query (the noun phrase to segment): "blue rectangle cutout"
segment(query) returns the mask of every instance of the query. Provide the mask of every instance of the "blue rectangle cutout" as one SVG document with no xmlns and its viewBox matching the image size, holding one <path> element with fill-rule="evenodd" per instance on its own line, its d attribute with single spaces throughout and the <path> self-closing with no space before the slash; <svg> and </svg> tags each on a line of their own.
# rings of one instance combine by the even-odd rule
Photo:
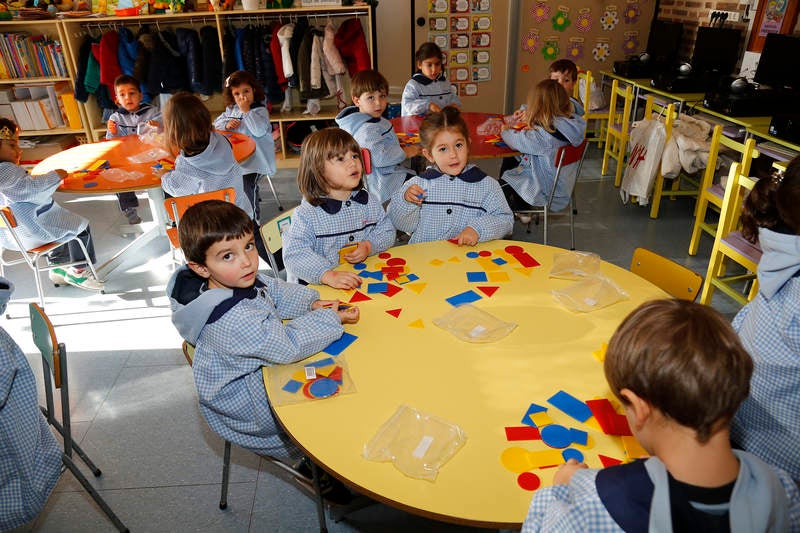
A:
<svg viewBox="0 0 800 533">
<path fill-rule="evenodd" d="M 326 347 L 323 351 L 324 352 L 334 356 L 338 355 L 358 338 L 357 336 L 345 332 L 337 341 L 335 341 Z M 333 364 L 333 360 L 331 362 L 327 364 Z"/>
<path fill-rule="evenodd" d="M 470 303 L 481 299 L 481 296 L 471 290 L 469 290 L 446 299 L 446 301 L 454 307 L 466 303 Z"/>
<path fill-rule="evenodd" d="M 585 403 L 564 391 L 560 391 L 546 401 L 566 414 L 579 421 L 584 422 L 593 416 L 589 407 Z"/>
<path fill-rule="evenodd" d="M 466 272 L 468 282 L 487 282 L 488 278 L 486 272 L 478 271 L 474 272 Z"/>
</svg>

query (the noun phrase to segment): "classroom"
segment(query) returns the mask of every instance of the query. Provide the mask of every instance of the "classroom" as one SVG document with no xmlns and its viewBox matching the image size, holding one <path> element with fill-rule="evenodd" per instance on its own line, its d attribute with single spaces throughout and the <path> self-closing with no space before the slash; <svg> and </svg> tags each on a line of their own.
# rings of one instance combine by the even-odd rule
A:
<svg viewBox="0 0 800 533">
<path fill-rule="evenodd" d="M 797 429 L 800 310 L 800 27 L 797 2 L 659 0 L 616 3 L 534 0 L 66 0 L 51 2 L 0 2 L 0 406 L 0 531 L 332 531 L 800 531 L 800 433 Z"/>
</svg>

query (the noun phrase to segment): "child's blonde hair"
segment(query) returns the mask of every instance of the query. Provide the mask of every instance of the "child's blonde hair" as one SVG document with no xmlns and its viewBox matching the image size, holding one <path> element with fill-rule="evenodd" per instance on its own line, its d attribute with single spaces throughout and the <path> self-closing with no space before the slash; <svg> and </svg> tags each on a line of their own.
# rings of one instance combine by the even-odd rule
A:
<svg viewBox="0 0 800 533">
<path fill-rule="evenodd" d="M 247 71 L 241 70 L 232 73 L 226 79 L 224 84 L 223 95 L 225 106 L 236 104 L 232 93 L 232 89 L 238 87 L 243 84 L 249 85 L 253 91 L 253 105 L 260 105 L 266 97 L 265 91 L 254 75 Z"/>
<path fill-rule="evenodd" d="M 212 124 L 209 110 L 197 96 L 189 92 L 181 91 L 176 93 L 168 100 L 163 112 L 163 117 L 166 145 L 171 152 L 178 153 L 181 149 L 187 157 L 200 153 L 208 147 L 212 130 Z"/>
<path fill-rule="evenodd" d="M 541 127 L 551 133 L 555 131 L 554 120 L 558 116 L 568 117 L 572 115 L 572 104 L 566 91 L 557 80 L 546 79 L 531 88 L 527 96 L 524 122 L 530 127 Z"/>
<path fill-rule="evenodd" d="M 432 152 L 434 141 L 439 132 L 443 130 L 455 130 L 463 136 L 467 143 L 468 148 L 470 144 L 469 130 L 458 108 L 451 106 L 446 106 L 441 111 L 432 113 L 426 116 L 419 128 L 420 143 L 428 152 Z"/>
<path fill-rule="evenodd" d="M 301 157 L 297 177 L 299 191 L 311 205 L 322 205 L 323 197 L 327 196 L 329 187 L 324 174 L 325 162 L 335 157 L 350 153 L 357 153 L 363 169 L 363 160 L 360 147 L 353 137 L 343 129 L 337 128 L 325 128 L 312 133 L 304 140 L 301 149 Z M 363 187 L 363 172 L 358 187 Z"/>
</svg>

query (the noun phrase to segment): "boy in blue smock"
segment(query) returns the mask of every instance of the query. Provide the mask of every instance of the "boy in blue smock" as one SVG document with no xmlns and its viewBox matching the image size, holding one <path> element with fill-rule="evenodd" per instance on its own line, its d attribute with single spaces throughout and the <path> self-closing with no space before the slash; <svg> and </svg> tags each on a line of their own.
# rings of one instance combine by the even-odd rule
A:
<svg viewBox="0 0 800 533">
<path fill-rule="evenodd" d="M 131 76 L 123 74 L 117 77 L 114 82 L 115 99 L 119 107 L 110 116 L 107 122 L 106 139 L 138 134 L 138 124 L 148 124 L 155 127 L 160 126 L 161 114 L 159 109 L 148 103 L 142 102 L 142 94 L 138 80 Z M 129 224 L 137 224 L 142 222 L 136 210 L 139 204 L 134 192 L 117 193 L 119 207 L 128 220 Z"/>
<path fill-rule="evenodd" d="M 339 127 L 352 135 L 361 147 L 369 150 L 372 164 L 371 172 L 365 175 L 368 190 L 377 197 L 381 203 L 387 202 L 404 181 L 415 175 L 413 171 L 400 165 L 406 159 L 420 154 L 420 148 L 416 145 L 401 147 L 391 123 L 382 116 L 387 107 L 388 81 L 376 70 L 364 70 L 357 73 L 351 80 L 351 94 L 354 105 L 343 109 L 335 119 Z"/>
<path fill-rule="evenodd" d="M 730 448 L 730 420 L 747 395 L 753 363 L 727 320 L 710 307 L 682 300 L 673 299 L 645 302 L 625 318 L 612 337 L 607 348 L 604 369 L 611 390 L 623 405 L 634 436 L 652 457 L 598 471 L 572 459 L 555 473 L 553 485 L 535 492 L 522 532 L 648 531 L 759 532 L 797 531 L 800 526 L 800 495 L 797 487 L 785 472 L 767 464 L 751 454 Z"/>
<path fill-rule="evenodd" d="M 317 290 L 259 274 L 252 219 L 248 213 L 228 202 L 213 200 L 197 204 L 186 211 L 179 224 L 179 239 L 188 264 L 174 273 L 167 288 L 172 310 L 172 320 L 182 337 L 195 346 L 193 372 L 202 414 L 212 429 L 223 438 L 255 452 L 273 457 L 288 463 L 298 459 L 301 454 L 286 436 L 274 418 L 265 390 L 261 367 L 291 363 L 310 357 L 341 337 L 344 324 L 358 322 L 359 310 L 354 307 L 337 311 L 339 302 L 320 300 Z"/>
</svg>

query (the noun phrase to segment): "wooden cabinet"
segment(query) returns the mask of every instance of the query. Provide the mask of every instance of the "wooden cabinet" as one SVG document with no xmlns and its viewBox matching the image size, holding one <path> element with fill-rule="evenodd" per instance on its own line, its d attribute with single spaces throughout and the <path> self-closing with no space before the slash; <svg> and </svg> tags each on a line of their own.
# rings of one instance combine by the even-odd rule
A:
<svg viewBox="0 0 800 533">
<path fill-rule="evenodd" d="M 285 9 L 268 9 L 249 11 L 200 12 L 127 17 L 80 18 L 38 21 L 12 21 L 0 23 L 0 33 L 27 32 L 33 35 L 43 34 L 62 45 L 68 76 L 18 79 L 0 79 L 0 87 L 37 81 L 49 82 L 68 81 L 73 88 L 78 65 L 79 48 L 87 35 L 99 36 L 106 31 L 124 26 L 129 28 L 135 34 L 143 25 L 149 25 L 154 30 L 188 27 L 198 30 L 203 26 L 212 26 L 216 28 L 221 51 L 224 29 L 229 26 L 235 29 L 250 24 L 267 23 L 273 21 L 289 22 L 306 15 L 311 25 L 325 25 L 329 19 L 338 25 L 347 18 L 357 17 L 360 21 L 365 34 L 373 67 L 375 66 L 374 33 L 375 27 L 374 8 L 369 6 L 322 6 Z M 296 167 L 300 157 L 290 149 L 285 141 L 287 128 L 298 121 L 332 120 L 338 112 L 337 98 L 322 99 L 320 112 L 315 115 L 303 114 L 305 107 L 295 89 L 289 89 L 294 91 L 291 100 L 294 104 L 289 112 L 280 112 L 280 106 L 275 106 L 271 115 L 272 122 L 278 126 L 281 132 L 280 151 L 277 158 L 279 167 Z M 78 104 L 82 126 L 78 131 L 68 128 L 62 131 L 25 131 L 24 135 L 35 135 L 71 132 L 84 134 L 90 141 L 101 140 L 105 134 L 105 124 L 102 119 L 102 112 L 93 95 L 86 104 Z M 225 109 L 221 94 L 215 94 L 204 101 L 212 114 L 212 119 Z M 349 76 L 344 75 L 343 100 L 350 103 Z"/>
</svg>

